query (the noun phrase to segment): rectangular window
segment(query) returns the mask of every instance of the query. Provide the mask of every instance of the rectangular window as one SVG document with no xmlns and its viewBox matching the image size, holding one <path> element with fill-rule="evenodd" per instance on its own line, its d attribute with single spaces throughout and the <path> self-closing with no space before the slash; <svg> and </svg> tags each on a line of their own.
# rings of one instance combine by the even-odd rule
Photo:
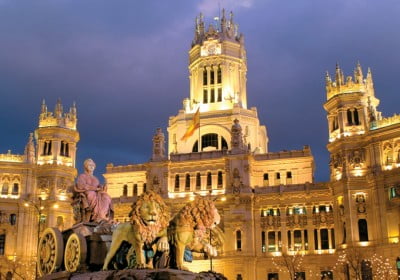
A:
<svg viewBox="0 0 400 280">
<path fill-rule="evenodd" d="M 175 192 L 178 192 L 180 189 L 180 178 L 178 174 L 175 176 Z"/>
<path fill-rule="evenodd" d="M 196 176 L 196 190 L 200 190 L 201 188 L 201 177 L 200 173 L 197 173 Z"/>
<path fill-rule="evenodd" d="M 218 91 L 217 102 L 222 102 L 222 88 L 218 88 Z"/>
<path fill-rule="evenodd" d="M 286 174 L 286 184 L 292 184 L 292 172 L 288 171 Z"/>
<path fill-rule="evenodd" d="M 275 233 L 274 231 L 270 231 L 269 233 L 268 231 L 268 252 L 275 252 L 276 250 L 275 237 Z"/>
<path fill-rule="evenodd" d="M 217 77 L 217 83 L 220 84 L 221 84 L 222 80 L 222 72 L 220 67 L 218 68 Z"/>
<path fill-rule="evenodd" d="M 241 251 L 242 247 L 241 235 L 241 231 L 239 230 L 237 230 L 236 233 L 236 247 L 237 251 Z"/>
<path fill-rule="evenodd" d="M 307 250 L 309 249 L 308 242 L 308 231 L 306 230 L 304 230 L 304 249 Z"/>
<path fill-rule="evenodd" d="M 279 280 L 279 274 L 277 273 L 268 273 L 268 278 L 266 279 L 271 280 Z"/>
<path fill-rule="evenodd" d="M 206 183 L 207 189 L 211 189 L 212 187 L 212 176 L 210 172 L 208 172 L 207 175 L 207 185 Z"/>
<path fill-rule="evenodd" d="M 190 191 L 190 174 L 186 174 L 185 187 L 185 191 Z"/>
<path fill-rule="evenodd" d="M 316 229 L 314 229 L 314 242 L 315 250 L 319 250 L 318 241 L 318 230 Z"/>
<path fill-rule="evenodd" d="M 302 246 L 302 243 L 301 230 L 295 230 L 294 233 L 294 249 L 297 250 L 301 250 Z"/>
<path fill-rule="evenodd" d="M 211 84 L 215 84 L 214 71 L 211 71 L 210 74 L 210 82 Z"/>
<path fill-rule="evenodd" d="M 263 176 L 263 186 L 269 186 L 269 177 L 268 173 L 264 173 Z"/>
<path fill-rule="evenodd" d="M 208 103 L 208 93 L 207 89 L 204 89 L 203 92 L 203 103 L 206 104 Z"/>
<path fill-rule="evenodd" d="M 331 231 L 331 237 L 332 249 L 335 249 L 335 238 L 334 229 L 333 228 L 329 231 Z"/>
<path fill-rule="evenodd" d="M 320 230 L 321 244 L 321 249 L 329 249 L 329 244 L 328 229 L 322 229 Z"/>
<path fill-rule="evenodd" d="M 210 98 L 210 103 L 214 103 L 215 101 L 215 90 L 213 89 L 211 89 Z"/>
<path fill-rule="evenodd" d="M 287 246 L 289 250 L 292 250 L 292 244 L 291 231 L 287 231 L 288 246 Z"/>
<path fill-rule="evenodd" d="M 282 251 L 282 242 L 281 231 L 278 231 L 278 251 Z"/>
<path fill-rule="evenodd" d="M 0 237 L 0 255 L 4 256 L 5 254 L 5 242 L 6 236 L 5 234 L 1 234 Z"/>
<path fill-rule="evenodd" d="M 267 252 L 266 251 L 266 238 L 265 231 L 262 231 L 261 234 L 261 248 L 263 253 Z"/>
<path fill-rule="evenodd" d="M 280 172 L 276 173 L 276 179 L 278 179 L 279 181 L 280 177 L 280 173 L 278 173 Z"/>
<path fill-rule="evenodd" d="M 305 272 L 295 272 L 295 279 L 298 280 L 296 279 L 301 280 L 306 280 Z"/>
<path fill-rule="evenodd" d="M 223 184 L 223 175 L 221 171 L 218 172 L 217 184 L 218 188 L 222 188 Z"/>
<path fill-rule="evenodd" d="M 321 276 L 322 278 L 320 279 L 333 280 L 333 272 L 331 271 L 321 271 Z"/>
</svg>

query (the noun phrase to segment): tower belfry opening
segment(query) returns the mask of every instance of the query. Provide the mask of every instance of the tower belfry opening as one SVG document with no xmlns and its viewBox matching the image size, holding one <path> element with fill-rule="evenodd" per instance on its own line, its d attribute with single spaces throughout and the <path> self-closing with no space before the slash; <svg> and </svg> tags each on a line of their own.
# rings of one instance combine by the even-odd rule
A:
<svg viewBox="0 0 400 280">
<path fill-rule="evenodd" d="M 234 21 L 234 17 L 232 11 L 227 18 L 224 8 L 215 21 L 207 25 L 202 14 L 195 19 L 194 37 L 189 54 L 189 72 L 190 92 L 189 96 L 183 100 L 183 107 L 176 116 L 170 117 L 168 132 L 168 154 L 174 154 L 209 151 L 214 150 L 229 150 L 231 141 L 231 126 L 235 119 L 240 120 L 240 124 L 246 131 L 245 138 L 246 146 L 257 152 L 264 153 L 268 151 L 268 140 L 266 126 L 260 125 L 256 107 L 247 108 L 247 89 L 246 85 L 247 61 L 243 34 L 239 33 L 238 26 Z M 188 138 L 181 139 L 193 120 L 194 115 L 198 110 L 200 114 L 199 123 L 199 131 Z M 213 145 L 209 143 L 210 139 L 214 139 Z"/>
</svg>

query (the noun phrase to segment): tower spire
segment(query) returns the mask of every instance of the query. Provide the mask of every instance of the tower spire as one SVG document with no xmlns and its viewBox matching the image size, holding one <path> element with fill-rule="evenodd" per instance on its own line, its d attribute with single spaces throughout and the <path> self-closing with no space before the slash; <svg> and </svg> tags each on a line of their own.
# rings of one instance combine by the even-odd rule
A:
<svg viewBox="0 0 400 280">
<path fill-rule="evenodd" d="M 42 100 L 41 109 L 41 114 L 47 114 L 47 107 L 45 103 L 45 99 Z"/>
<path fill-rule="evenodd" d="M 355 67 L 354 73 L 354 77 L 355 83 L 359 83 L 359 84 L 363 83 L 363 75 L 361 67 L 360 62 L 357 62 L 356 69 Z"/>
<path fill-rule="evenodd" d="M 55 107 L 55 109 L 54 113 L 55 117 L 59 119 L 60 118 L 62 117 L 63 112 L 63 108 L 61 103 L 61 99 L 59 98 L 58 97 L 57 103 Z"/>
<path fill-rule="evenodd" d="M 341 70 L 338 61 L 336 64 L 335 77 L 336 85 L 339 86 L 343 84 L 343 74 Z"/>
</svg>

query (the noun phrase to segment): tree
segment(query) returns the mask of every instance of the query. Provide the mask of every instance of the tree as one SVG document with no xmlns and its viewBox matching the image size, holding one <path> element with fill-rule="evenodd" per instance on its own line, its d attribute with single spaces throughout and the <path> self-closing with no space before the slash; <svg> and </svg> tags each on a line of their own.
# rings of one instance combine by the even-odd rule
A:
<svg viewBox="0 0 400 280">
<path fill-rule="evenodd" d="M 342 279 L 369 280 L 377 279 L 382 280 L 390 280 L 397 279 L 397 274 L 394 268 L 390 264 L 389 259 L 386 259 L 376 253 L 374 253 L 372 248 L 362 247 L 350 246 L 339 253 L 335 268 L 336 271 L 341 274 Z"/>
<path fill-rule="evenodd" d="M 276 268 L 280 271 L 284 270 L 288 272 L 291 280 L 299 280 L 303 277 L 301 275 L 304 270 L 303 265 L 304 251 L 301 251 L 297 250 L 295 251 L 282 252 L 280 256 L 272 258 L 272 261 Z"/>
</svg>

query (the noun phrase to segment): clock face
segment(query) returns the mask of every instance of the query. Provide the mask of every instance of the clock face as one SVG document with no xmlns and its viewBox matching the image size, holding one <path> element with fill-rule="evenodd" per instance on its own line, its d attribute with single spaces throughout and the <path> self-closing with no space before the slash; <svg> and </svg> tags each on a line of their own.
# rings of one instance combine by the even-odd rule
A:
<svg viewBox="0 0 400 280">
<path fill-rule="evenodd" d="M 207 47 L 209 48 L 207 49 L 208 55 L 212 55 L 216 54 L 216 46 L 213 44 Z"/>
<path fill-rule="evenodd" d="M 220 44 L 216 42 L 206 42 L 201 48 L 201 56 L 204 56 L 217 55 L 221 54 L 221 44 Z"/>
</svg>

